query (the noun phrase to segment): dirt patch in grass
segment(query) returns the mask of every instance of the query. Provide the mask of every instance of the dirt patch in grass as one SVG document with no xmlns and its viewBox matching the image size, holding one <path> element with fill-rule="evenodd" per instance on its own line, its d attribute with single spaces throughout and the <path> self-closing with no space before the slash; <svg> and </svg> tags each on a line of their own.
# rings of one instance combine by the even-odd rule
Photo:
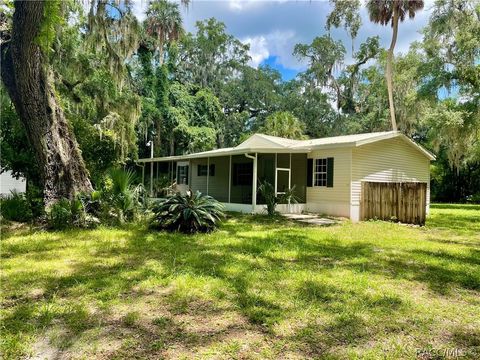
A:
<svg viewBox="0 0 480 360">
<path fill-rule="evenodd" d="M 480 237 L 477 231 L 477 212 L 460 208 L 432 208 L 432 221 L 422 228 L 415 228 L 379 221 L 352 224 L 348 222 L 326 228 L 313 228 L 258 216 L 231 216 L 218 232 L 193 236 L 152 232 L 140 226 L 112 229 L 53 232 L 14 231 L 2 241 L 1 285 L 2 355 L 8 359 L 26 358 L 95 359 L 152 358 L 181 359 L 200 358 L 274 359 L 281 358 L 381 358 L 402 359 L 415 357 L 415 349 L 432 347 L 471 349 L 478 345 L 480 322 L 480 274 L 479 270 Z M 448 222 L 457 212 L 469 218 L 457 221 Z M 476 358 L 470 352 L 464 358 Z"/>
</svg>

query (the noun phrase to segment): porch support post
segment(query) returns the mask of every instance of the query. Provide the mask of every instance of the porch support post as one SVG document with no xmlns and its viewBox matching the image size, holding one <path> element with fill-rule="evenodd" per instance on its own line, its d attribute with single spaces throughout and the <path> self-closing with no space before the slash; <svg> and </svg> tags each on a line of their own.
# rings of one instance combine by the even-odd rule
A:
<svg viewBox="0 0 480 360">
<path fill-rule="evenodd" d="M 150 156 L 151 160 L 150 173 L 150 197 L 153 197 L 153 177 L 154 165 L 153 160 L 154 154 L 153 145 L 153 141 L 150 141 Z"/>
<path fill-rule="evenodd" d="M 277 174 L 277 153 L 275 153 L 275 158 L 274 175 L 274 193 L 276 197 L 277 195 L 277 181 L 278 183 Z"/>
<path fill-rule="evenodd" d="M 289 157 L 289 170 L 290 168 L 289 175 L 289 181 L 288 186 L 290 190 L 291 187 L 291 175 L 292 169 L 291 171 L 292 161 L 292 155 L 290 152 Z"/>
<path fill-rule="evenodd" d="M 291 167 L 292 165 L 292 153 L 290 153 L 289 156 L 289 170 L 290 168 L 289 175 L 288 191 L 290 191 L 291 187 L 291 183 L 292 171 Z M 288 199 L 287 211 L 290 212 L 290 199 Z"/>
<path fill-rule="evenodd" d="M 229 158 L 229 173 L 228 190 L 228 203 L 231 203 L 231 187 L 232 169 L 232 155 L 230 155 Z"/>
<path fill-rule="evenodd" d="M 150 172 L 150 197 L 153 197 L 153 177 L 154 167 L 154 163 L 155 162 L 151 161 Z"/>
<path fill-rule="evenodd" d="M 207 157 L 207 177 L 206 182 L 207 196 L 209 193 L 209 181 L 210 165 L 210 159 L 211 158 Z"/>
<path fill-rule="evenodd" d="M 253 176 L 252 195 L 252 212 L 256 211 L 255 210 L 257 193 L 257 159 L 258 161 L 257 153 L 255 153 L 255 155 L 253 159 Z"/>
</svg>

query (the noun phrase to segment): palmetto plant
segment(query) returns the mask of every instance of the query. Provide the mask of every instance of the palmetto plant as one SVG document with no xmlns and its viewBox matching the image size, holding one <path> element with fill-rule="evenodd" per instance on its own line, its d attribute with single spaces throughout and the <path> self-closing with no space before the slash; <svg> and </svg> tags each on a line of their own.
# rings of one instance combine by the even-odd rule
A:
<svg viewBox="0 0 480 360">
<path fill-rule="evenodd" d="M 131 218 L 135 215 L 135 211 L 140 207 L 140 199 L 142 194 L 143 188 L 141 185 L 135 185 L 135 174 L 132 170 L 112 169 L 109 173 L 112 184 L 110 189 L 104 195 L 107 201 L 112 208 L 113 212 L 116 213 L 118 219 L 121 223 Z"/>
<path fill-rule="evenodd" d="M 188 191 L 186 195 L 178 193 L 158 205 L 154 210 L 155 215 L 152 224 L 154 227 L 171 231 L 178 231 L 186 233 L 207 232 L 214 230 L 225 215 L 223 205 L 210 196 L 197 192 Z"/>
</svg>

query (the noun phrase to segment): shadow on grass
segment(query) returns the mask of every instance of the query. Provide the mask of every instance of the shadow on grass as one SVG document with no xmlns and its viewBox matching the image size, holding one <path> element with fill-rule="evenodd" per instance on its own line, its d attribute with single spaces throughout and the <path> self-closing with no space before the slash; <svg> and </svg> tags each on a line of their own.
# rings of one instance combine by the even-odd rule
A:
<svg viewBox="0 0 480 360">
<path fill-rule="evenodd" d="M 450 230 L 458 235 L 475 234 L 480 234 L 480 205 L 452 204 L 431 204 L 432 213 L 429 217 L 428 215 L 426 224 L 428 228 L 435 229 Z"/>
<path fill-rule="evenodd" d="M 456 215 L 454 217 L 450 214 L 446 214 L 438 215 L 434 217 L 430 217 L 427 221 L 427 225 L 432 228 L 452 230 L 456 232 L 461 234 L 467 232 L 480 231 L 480 211 L 477 217 Z"/>
<path fill-rule="evenodd" d="M 396 252 L 392 254 L 378 253 L 373 245 L 367 242 L 342 243 L 335 235 L 328 235 L 319 241 L 307 235 L 298 224 L 293 226 L 284 219 L 253 216 L 240 216 L 232 219 L 217 233 L 192 236 L 177 234 L 155 233 L 136 227 L 124 231 L 121 235 L 124 240 L 121 244 L 100 239 L 87 250 L 89 257 L 72 262 L 69 273 L 58 276 L 53 269 L 42 270 L 24 277 L 16 276 L 9 279 L 9 287 L 21 289 L 33 284 L 43 289 L 42 296 L 32 299 L 25 295 L 9 300 L 15 308 L 3 320 L 4 329 L 13 334 L 37 334 L 53 324 L 62 323 L 67 330 L 62 347 L 69 349 L 84 332 L 107 325 L 117 337 L 131 334 L 135 341 L 113 351 L 108 357 L 128 357 L 133 352 L 147 357 L 156 355 L 173 345 L 193 349 L 226 339 L 232 331 L 256 331 L 266 336 L 274 336 L 272 330 L 274 326 L 289 318 L 291 309 L 285 302 L 290 296 L 295 297 L 302 308 L 316 308 L 329 315 L 329 320 L 324 323 L 310 322 L 300 328 L 288 339 L 296 344 L 304 356 L 320 356 L 333 346 L 365 343 L 384 331 L 386 327 L 369 328 L 359 314 L 365 309 L 380 318 L 406 312 L 409 306 L 399 297 L 393 294 L 374 297 L 357 289 L 348 289 L 314 280 L 299 281 L 296 290 L 289 294 L 282 294 L 282 283 L 290 274 L 309 273 L 316 275 L 337 267 L 360 274 L 382 275 L 387 278 L 415 280 L 426 284 L 433 291 L 446 296 L 453 287 L 479 291 L 480 277 L 472 269 L 477 268 L 479 263 L 477 250 L 465 258 L 446 252 L 434 252 L 422 250 Z M 178 278 L 188 276 L 194 279 L 219 281 L 222 290 L 212 295 L 217 300 L 227 299 L 233 311 L 239 311 L 249 326 L 228 325 L 208 333 L 188 330 L 173 316 L 184 313 L 195 317 L 196 321 L 206 320 L 210 310 L 220 315 L 224 310 L 188 291 L 182 292 L 174 287 L 156 300 L 164 305 L 172 316 L 158 326 L 130 325 L 112 319 L 112 313 L 118 300 L 127 299 L 133 305 L 147 296 L 140 286 L 149 280 L 166 288 Z M 96 234 L 92 232 L 66 232 L 33 244 L 8 245 L 6 251 L 9 257 L 34 252 L 50 256 L 49 252 L 69 245 L 67 241 L 80 242 Z M 206 305 L 196 314 L 195 307 L 203 301 Z M 263 288 L 268 288 L 278 296 L 269 296 Z M 100 308 L 92 315 L 91 305 Z M 247 232 L 258 227 L 260 233 Z M 107 335 L 99 333 L 97 339 Z"/>
<path fill-rule="evenodd" d="M 431 210 L 432 209 L 439 209 L 452 210 L 456 209 L 465 210 L 480 211 L 480 204 L 461 204 L 435 203 L 430 205 Z"/>
</svg>

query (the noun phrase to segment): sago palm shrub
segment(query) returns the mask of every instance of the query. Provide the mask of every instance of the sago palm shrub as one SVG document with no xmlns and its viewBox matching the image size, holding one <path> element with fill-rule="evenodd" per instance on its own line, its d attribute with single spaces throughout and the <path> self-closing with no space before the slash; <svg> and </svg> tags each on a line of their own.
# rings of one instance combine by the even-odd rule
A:
<svg viewBox="0 0 480 360">
<path fill-rule="evenodd" d="M 288 189 L 286 189 L 284 193 L 276 195 L 275 190 L 273 185 L 267 181 L 265 181 L 260 183 L 258 187 L 258 192 L 263 198 L 267 207 L 267 213 L 270 217 L 276 214 L 276 206 L 279 204 L 289 204 L 298 203 L 298 198 L 295 193 L 295 185 Z"/>
<path fill-rule="evenodd" d="M 214 230 L 225 215 L 223 205 L 210 196 L 198 192 L 187 191 L 186 196 L 179 193 L 172 196 L 163 202 L 159 203 L 154 209 L 154 217 L 152 223 L 152 227 L 171 231 L 177 231 L 185 233 L 208 232 Z"/>
</svg>

